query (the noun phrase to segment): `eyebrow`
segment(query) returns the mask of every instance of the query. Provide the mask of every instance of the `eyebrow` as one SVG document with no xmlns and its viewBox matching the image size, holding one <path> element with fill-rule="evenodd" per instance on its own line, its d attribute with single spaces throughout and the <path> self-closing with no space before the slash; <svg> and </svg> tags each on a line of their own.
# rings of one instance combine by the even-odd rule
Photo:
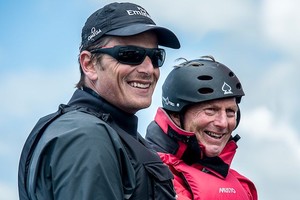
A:
<svg viewBox="0 0 300 200">
<path fill-rule="evenodd" d="M 218 103 L 211 103 L 205 102 L 207 103 L 204 103 L 200 106 L 203 108 L 207 107 L 222 108 L 218 105 L 216 104 Z M 233 109 L 237 110 L 238 108 L 237 104 L 236 103 L 232 105 L 230 105 L 227 107 L 225 108 L 228 109 Z"/>
</svg>

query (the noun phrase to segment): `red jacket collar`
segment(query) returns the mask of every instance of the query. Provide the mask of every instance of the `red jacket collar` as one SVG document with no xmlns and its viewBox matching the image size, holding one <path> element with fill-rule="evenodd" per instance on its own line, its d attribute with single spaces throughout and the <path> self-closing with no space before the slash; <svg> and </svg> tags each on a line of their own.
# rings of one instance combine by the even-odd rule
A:
<svg viewBox="0 0 300 200">
<path fill-rule="evenodd" d="M 175 124 L 171 119 L 164 109 L 160 108 L 158 108 L 154 119 L 156 122 L 164 132 L 165 133 L 167 133 L 169 125 L 174 131 L 175 131 L 179 134 L 187 136 L 193 136 L 194 134 L 193 132 L 189 132 L 182 129 Z"/>
</svg>

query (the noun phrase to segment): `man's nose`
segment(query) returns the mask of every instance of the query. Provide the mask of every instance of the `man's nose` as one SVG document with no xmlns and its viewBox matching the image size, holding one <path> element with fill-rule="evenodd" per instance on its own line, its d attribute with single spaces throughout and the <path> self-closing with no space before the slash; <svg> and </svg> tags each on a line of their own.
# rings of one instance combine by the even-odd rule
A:
<svg viewBox="0 0 300 200">
<path fill-rule="evenodd" d="M 144 60 L 141 64 L 137 66 L 137 70 L 140 72 L 143 72 L 149 74 L 153 73 L 154 69 L 154 68 L 153 64 L 151 60 L 147 55 Z"/>
<path fill-rule="evenodd" d="M 219 127 L 222 128 L 226 128 L 228 125 L 228 118 L 226 112 L 220 111 L 216 116 L 215 120 L 214 121 L 214 125 Z"/>
</svg>

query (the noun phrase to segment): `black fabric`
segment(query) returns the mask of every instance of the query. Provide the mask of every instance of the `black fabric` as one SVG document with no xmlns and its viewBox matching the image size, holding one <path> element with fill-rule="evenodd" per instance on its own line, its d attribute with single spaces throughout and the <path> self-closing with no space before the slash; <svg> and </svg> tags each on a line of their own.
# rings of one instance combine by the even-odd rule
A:
<svg viewBox="0 0 300 200">
<path fill-rule="evenodd" d="M 108 122 L 118 133 L 124 142 L 125 147 L 131 159 L 137 161 L 132 163 L 134 168 L 141 168 L 142 169 L 140 163 L 142 163 L 147 172 L 151 177 L 151 181 L 150 185 L 155 189 L 149 192 L 151 193 L 143 193 L 143 191 L 139 189 L 136 190 L 131 199 L 145 199 L 166 200 L 166 199 L 170 200 L 175 199 L 176 194 L 172 182 L 173 176 L 168 167 L 163 164 L 160 158 L 155 151 L 149 151 L 150 147 L 145 140 L 141 137 L 139 137 L 139 141 L 135 140 L 129 135 L 121 129 L 112 121 Z M 139 180 L 143 180 L 143 177 L 137 177 L 137 185 L 142 186 L 147 187 L 146 182 Z M 139 187 L 140 188 L 144 187 Z"/>
<path fill-rule="evenodd" d="M 76 90 L 68 105 L 60 105 L 58 111 L 40 119 L 30 134 L 24 145 L 20 160 L 19 167 L 18 183 L 19 189 L 19 196 L 21 200 L 29 200 L 27 183 L 28 169 L 34 150 L 39 140 L 48 126 L 50 124 L 56 119 L 67 112 L 75 110 L 93 115 L 108 123 L 113 129 L 115 129 L 122 141 L 127 153 L 130 158 L 132 166 L 135 170 L 136 183 L 136 187 L 130 199 L 175 199 L 175 193 L 172 182 L 173 175 L 169 170 L 162 162 L 156 152 L 152 150 L 145 140 L 137 133 L 137 117 L 131 114 L 125 113 L 107 102 L 95 93 L 91 96 L 92 91 L 88 89 L 84 91 L 80 90 Z M 103 103 L 99 107 L 99 99 Z M 126 181 L 122 184 L 126 185 Z"/>
<path fill-rule="evenodd" d="M 168 127 L 167 135 L 176 141 L 180 141 L 184 143 L 189 143 L 192 141 L 190 140 L 194 140 L 196 139 L 195 136 L 188 136 L 180 134 L 179 134 L 169 126 Z"/>
<path fill-rule="evenodd" d="M 68 105 L 73 106 L 77 105 L 75 106 L 86 108 L 90 111 L 92 111 L 95 113 L 108 113 L 112 117 L 116 124 L 129 134 L 136 138 L 138 134 L 137 130 L 138 124 L 138 119 L 135 115 L 127 113 L 121 110 L 109 103 L 95 92 L 89 88 L 85 87 L 84 86 L 83 90 L 77 90 L 73 95 L 71 99 L 68 104 Z M 99 99 L 102 103 L 99 104 Z M 93 98 L 90 97 L 92 94 Z"/>
<path fill-rule="evenodd" d="M 27 139 L 25 143 L 20 157 L 18 173 L 18 182 L 19 196 L 21 200 L 29 200 L 27 192 L 27 186 L 26 182 L 28 173 L 28 169 L 31 158 L 35 148 L 44 131 L 50 123 L 66 112 L 67 112 L 71 109 L 65 109 L 65 106 L 61 105 L 60 104 L 58 111 L 42 118 L 38 121 L 36 125 L 31 132 Z M 73 109 L 75 108 L 70 108 Z"/>
<path fill-rule="evenodd" d="M 203 156 L 197 140 L 196 137 L 193 137 L 192 139 L 187 142 L 187 147 L 181 158 L 186 164 L 191 165 L 198 162 Z"/>
<path fill-rule="evenodd" d="M 177 142 L 174 140 L 170 139 L 170 137 L 166 134 L 164 134 L 155 121 L 153 121 L 148 125 L 145 138 L 154 150 L 158 152 L 175 154 L 178 150 L 179 146 Z"/>
<path fill-rule="evenodd" d="M 227 175 L 229 171 L 229 165 L 224 162 L 220 157 L 205 157 L 201 159 L 198 159 L 197 163 L 199 163 L 205 167 L 206 167 L 216 172 L 221 175 L 221 176 L 225 178 Z"/>
</svg>

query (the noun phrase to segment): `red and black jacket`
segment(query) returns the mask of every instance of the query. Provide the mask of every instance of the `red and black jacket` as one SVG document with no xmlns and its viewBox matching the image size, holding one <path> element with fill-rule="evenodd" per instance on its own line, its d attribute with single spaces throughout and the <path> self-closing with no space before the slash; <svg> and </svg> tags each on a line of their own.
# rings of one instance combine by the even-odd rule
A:
<svg viewBox="0 0 300 200">
<path fill-rule="evenodd" d="M 166 112 L 161 107 L 157 111 L 154 121 L 150 123 L 147 129 L 146 138 L 152 146 L 159 154 L 164 163 L 168 165 L 174 176 L 174 184 L 179 200 L 194 199 L 224 199 L 257 200 L 257 192 L 255 186 L 251 181 L 234 170 L 230 168 L 231 163 L 236 151 L 237 147 L 236 143 L 240 136 L 232 137 L 224 148 L 221 154 L 217 157 L 207 157 L 203 154 L 204 150 L 204 147 L 198 143 L 194 133 L 186 131 L 180 128 L 171 120 Z"/>
</svg>

